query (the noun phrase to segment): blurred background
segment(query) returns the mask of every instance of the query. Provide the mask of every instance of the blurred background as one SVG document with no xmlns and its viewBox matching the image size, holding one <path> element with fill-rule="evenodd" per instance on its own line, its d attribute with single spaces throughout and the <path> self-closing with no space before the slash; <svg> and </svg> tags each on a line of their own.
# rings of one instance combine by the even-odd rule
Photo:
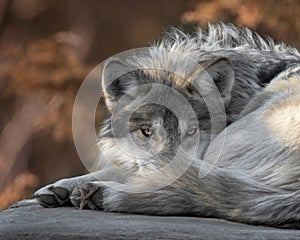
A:
<svg viewBox="0 0 300 240">
<path fill-rule="evenodd" d="M 245 1 L 239 0 L 150 0 L 88 0 L 84 1 L 74 0 L 0 0 L 0 162 L 0 210 L 23 198 L 30 198 L 35 190 L 41 186 L 59 179 L 85 173 L 86 171 L 77 155 L 72 139 L 71 120 L 73 103 L 79 86 L 91 69 L 108 57 L 125 50 L 146 46 L 159 37 L 163 28 L 173 25 L 195 23 L 205 27 L 208 22 L 224 21 L 248 26 L 260 33 L 269 35 L 278 40 L 286 42 L 300 48 L 300 1 L 294 0 L 249 0 Z"/>
</svg>

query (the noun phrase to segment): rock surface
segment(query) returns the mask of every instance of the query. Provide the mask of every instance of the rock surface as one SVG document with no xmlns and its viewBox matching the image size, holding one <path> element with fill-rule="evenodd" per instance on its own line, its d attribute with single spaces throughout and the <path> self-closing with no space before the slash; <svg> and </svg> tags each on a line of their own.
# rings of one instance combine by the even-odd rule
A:
<svg viewBox="0 0 300 240">
<path fill-rule="evenodd" d="M 70 207 L 65 207 L 49 209 L 41 207 L 33 200 L 24 200 L 14 205 L 10 208 L 0 213 L 0 239 L 6 240 L 11 239 L 48 239 L 72 240 L 83 239 L 87 240 L 94 239 L 197 239 L 231 239 L 270 239 L 275 240 L 296 239 L 300 239 L 300 230 L 288 230 L 259 226 L 253 226 L 242 224 L 234 223 L 222 220 L 191 217 L 167 217 L 136 215 L 115 213 L 99 212 L 87 210 L 76 210 Z"/>
</svg>

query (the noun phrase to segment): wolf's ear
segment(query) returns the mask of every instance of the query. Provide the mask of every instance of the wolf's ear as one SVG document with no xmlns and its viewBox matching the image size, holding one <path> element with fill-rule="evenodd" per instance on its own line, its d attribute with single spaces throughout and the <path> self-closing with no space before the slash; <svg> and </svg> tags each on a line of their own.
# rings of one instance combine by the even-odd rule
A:
<svg viewBox="0 0 300 240">
<path fill-rule="evenodd" d="M 216 86 L 221 96 L 226 108 L 228 106 L 231 100 L 231 94 L 235 80 L 235 74 L 231 64 L 228 59 L 224 58 L 217 58 L 212 62 L 205 66 L 204 66 L 202 70 L 197 77 L 195 82 L 205 95 L 208 94 L 212 94 L 216 90 L 215 87 Z M 211 86 L 214 82 L 215 86 Z"/>
<path fill-rule="evenodd" d="M 114 106 L 117 102 L 124 94 L 129 89 L 138 85 L 138 80 L 132 76 L 130 68 L 126 65 L 127 64 L 119 59 L 113 58 L 107 61 L 104 65 L 102 72 L 102 77 L 101 79 L 102 83 L 102 87 L 104 94 L 106 104 L 108 109 L 111 111 L 113 110 Z"/>
</svg>

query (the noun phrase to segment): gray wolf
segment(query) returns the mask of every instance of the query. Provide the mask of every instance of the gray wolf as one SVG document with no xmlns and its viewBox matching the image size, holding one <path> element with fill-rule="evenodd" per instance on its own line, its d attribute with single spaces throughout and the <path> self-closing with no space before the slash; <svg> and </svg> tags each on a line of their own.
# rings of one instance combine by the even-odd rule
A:
<svg viewBox="0 0 300 240">
<path fill-rule="evenodd" d="M 149 50 L 145 55 L 134 56 L 126 62 L 111 58 L 105 63 L 102 78 L 105 100 L 109 114 L 99 135 L 99 151 L 97 163 L 100 170 L 92 174 L 62 180 L 44 187 L 37 191 L 34 196 L 40 204 L 46 207 L 57 207 L 69 204 L 81 209 L 85 208 L 112 211 L 156 215 L 191 215 L 205 217 L 213 217 L 251 224 L 260 224 L 281 227 L 289 226 L 297 227 L 300 219 L 300 63 L 300 54 L 296 49 L 283 43 L 275 43 L 271 38 L 263 37 L 246 28 L 239 28 L 229 24 L 218 23 L 209 25 L 207 32 L 198 27 L 191 35 L 175 28 L 165 33 L 160 41 L 153 44 L 153 50 Z M 125 144 L 129 150 L 133 144 L 144 151 L 149 153 L 149 157 L 139 157 L 120 150 L 115 140 L 125 140 L 122 131 L 113 134 L 112 117 L 121 118 L 129 111 L 130 115 L 126 124 L 130 138 Z M 211 113 L 202 95 L 214 103 L 215 98 L 211 96 L 214 91 L 204 72 L 208 73 L 217 88 L 221 101 L 213 104 L 213 108 L 223 107 L 226 114 L 225 122 L 212 129 Z M 135 107 L 136 100 L 146 98 L 151 95 L 151 99 L 159 99 L 170 104 L 174 101 L 182 113 L 180 118 L 166 106 L 153 102 Z M 186 99 L 194 113 L 185 113 L 187 107 L 180 107 L 180 103 L 169 99 L 171 92 L 167 89 L 173 89 Z M 184 55 L 202 65 L 202 69 L 189 69 L 189 64 L 174 55 L 175 51 Z M 130 65 L 138 69 L 119 76 L 112 83 L 107 80 L 126 65 Z M 178 161 L 169 168 L 165 168 L 175 156 Z M 167 65 L 172 67 L 175 72 L 164 71 Z M 186 71 L 186 78 L 180 77 L 177 73 Z M 221 150 L 217 157 L 212 153 Z M 157 83 L 168 88 L 157 87 Z M 121 129 L 123 125 L 116 125 Z M 197 89 L 201 89 L 201 95 Z"/>
</svg>

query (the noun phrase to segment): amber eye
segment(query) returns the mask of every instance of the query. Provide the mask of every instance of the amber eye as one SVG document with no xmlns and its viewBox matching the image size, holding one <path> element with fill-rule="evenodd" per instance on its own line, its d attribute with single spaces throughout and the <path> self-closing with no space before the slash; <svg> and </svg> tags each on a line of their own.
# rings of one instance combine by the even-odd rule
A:
<svg viewBox="0 0 300 240">
<path fill-rule="evenodd" d="M 196 128 L 191 128 L 187 131 L 187 135 L 190 136 L 194 135 L 197 131 L 199 129 L 195 127 Z"/>
<path fill-rule="evenodd" d="M 149 137 L 153 135 L 154 131 L 149 127 L 144 127 L 140 129 L 143 135 L 147 137 Z"/>
</svg>

